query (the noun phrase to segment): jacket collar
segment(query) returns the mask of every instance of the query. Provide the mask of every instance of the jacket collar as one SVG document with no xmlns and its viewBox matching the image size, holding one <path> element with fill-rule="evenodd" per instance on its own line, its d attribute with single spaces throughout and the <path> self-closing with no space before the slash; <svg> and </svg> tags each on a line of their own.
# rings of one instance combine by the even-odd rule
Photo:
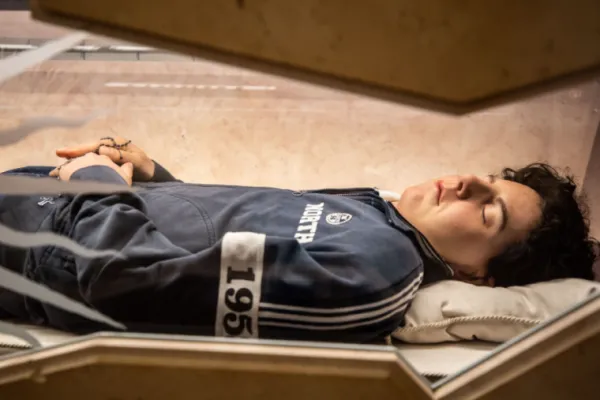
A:
<svg viewBox="0 0 600 400">
<path fill-rule="evenodd" d="M 413 243 L 419 252 L 424 264 L 424 276 L 422 285 L 433 283 L 442 280 L 450 279 L 454 276 L 454 272 L 451 267 L 447 264 L 422 234 L 400 214 L 392 204 L 381 197 L 382 193 L 378 188 L 354 188 L 352 189 L 326 189 L 310 192 L 335 195 L 348 196 L 354 199 L 371 205 L 384 212 L 388 219 L 389 223 L 397 229 L 405 233 Z"/>
<path fill-rule="evenodd" d="M 387 213 L 390 219 L 390 223 L 398 229 L 406 233 L 417 248 L 424 262 L 424 274 L 423 285 L 425 285 L 442 280 L 450 279 L 454 276 L 454 272 L 448 263 L 442 258 L 425 237 L 411 224 L 403 217 L 391 203 L 386 201 L 385 204 L 388 212 Z"/>
</svg>

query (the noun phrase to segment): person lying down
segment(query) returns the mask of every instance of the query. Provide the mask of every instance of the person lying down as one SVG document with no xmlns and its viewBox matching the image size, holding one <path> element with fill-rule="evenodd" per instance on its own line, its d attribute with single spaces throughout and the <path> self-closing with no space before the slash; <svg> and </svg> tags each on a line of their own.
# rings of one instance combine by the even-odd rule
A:
<svg viewBox="0 0 600 400">
<path fill-rule="evenodd" d="M 88 180 L 138 186 L 136 193 L 47 197 L 3 197 L 0 201 L 0 221 L 11 228 L 29 232 L 50 231 L 64 235 L 89 248 L 119 250 L 121 257 L 86 259 L 54 246 L 23 249 L 0 247 L 0 264 L 85 304 L 125 324 L 131 331 L 162 332 L 231 337 L 378 343 L 403 324 L 404 315 L 419 287 L 446 279 L 457 279 L 479 285 L 500 286 L 521 285 L 567 277 L 593 279 L 592 267 L 599 243 L 588 235 L 588 223 L 573 180 L 542 163 L 485 177 L 467 175 L 442 177 L 406 189 L 397 199 L 386 201 L 376 189 L 364 188 L 297 191 L 275 188 L 187 184 L 179 181 L 132 143 L 121 138 L 105 138 L 95 143 L 56 151 L 68 161 L 57 168 L 24 168 L 7 173 L 57 177 L 62 180 Z M 79 333 L 103 330 L 107 327 L 0 288 L 0 316 Z"/>
</svg>

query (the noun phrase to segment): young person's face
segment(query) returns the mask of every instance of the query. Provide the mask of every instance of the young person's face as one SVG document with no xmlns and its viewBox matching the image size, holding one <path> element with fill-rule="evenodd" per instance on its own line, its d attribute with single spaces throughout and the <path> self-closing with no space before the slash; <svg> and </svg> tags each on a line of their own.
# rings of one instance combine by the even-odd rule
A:
<svg viewBox="0 0 600 400">
<path fill-rule="evenodd" d="M 429 181 L 405 190 L 399 201 L 394 204 L 401 214 L 424 235 L 440 255 L 453 268 L 458 279 L 471 280 L 486 276 L 488 262 L 494 257 L 502 253 L 509 245 L 525 239 L 540 220 L 542 199 L 533 189 L 521 184 L 492 177 L 481 178 L 470 175 L 466 176 L 451 176 Z M 493 285 L 493 280 L 482 280 L 478 283 Z"/>
</svg>

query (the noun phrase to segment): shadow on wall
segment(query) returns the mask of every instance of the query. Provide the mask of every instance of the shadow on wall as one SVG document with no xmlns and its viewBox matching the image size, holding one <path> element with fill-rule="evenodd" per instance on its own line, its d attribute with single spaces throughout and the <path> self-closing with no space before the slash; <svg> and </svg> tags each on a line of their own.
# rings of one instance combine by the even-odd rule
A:
<svg viewBox="0 0 600 400">
<path fill-rule="evenodd" d="M 582 188 L 586 193 L 590 211 L 591 225 L 591 232 L 593 236 L 600 239 L 600 122 L 599 122 L 591 152 L 588 165 L 585 174 L 584 182 Z M 594 265 L 594 269 L 596 280 L 600 281 L 600 257 Z"/>
</svg>

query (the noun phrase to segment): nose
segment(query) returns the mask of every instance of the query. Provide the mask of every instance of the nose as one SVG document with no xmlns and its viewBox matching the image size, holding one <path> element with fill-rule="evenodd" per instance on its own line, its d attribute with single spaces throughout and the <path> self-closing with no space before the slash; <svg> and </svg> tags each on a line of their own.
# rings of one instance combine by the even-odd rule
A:
<svg viewBox="0 0 600 400">
<path fill-rule="evenodd" d="M 462 200 L 466 200 L 485 196 L 486 198 L 493 191 L 490 184 L 482 179 L 474 175 L 463 175 L 465 176 L 460 176 L 458 182 L 456 190 L 457 197 Z"/>
</svg>

